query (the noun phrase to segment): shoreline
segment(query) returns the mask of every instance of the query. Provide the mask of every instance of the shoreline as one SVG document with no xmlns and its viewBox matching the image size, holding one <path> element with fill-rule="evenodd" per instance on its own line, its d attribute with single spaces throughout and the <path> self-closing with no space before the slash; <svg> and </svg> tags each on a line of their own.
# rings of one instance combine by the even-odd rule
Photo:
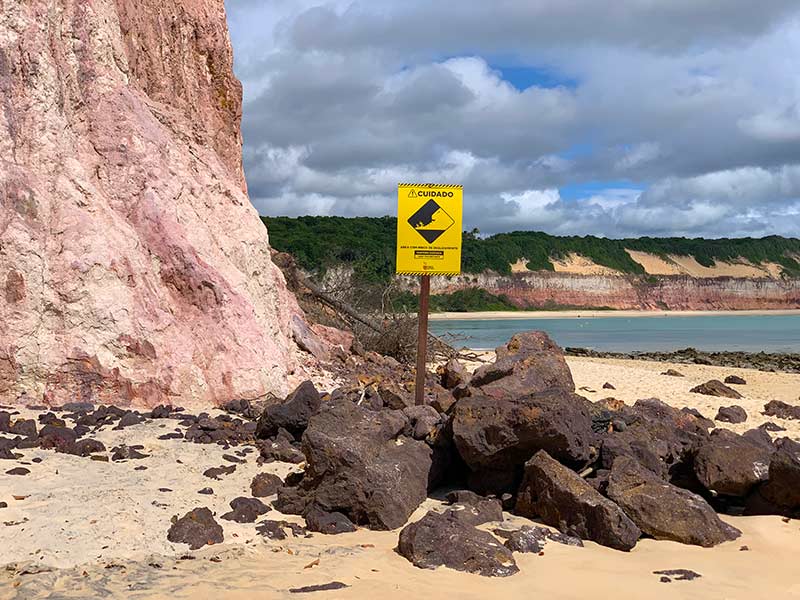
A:
<svg viewBox="0 0 800 600">
<path fill-rule="evenodd" d="M 800 309 L 763 310 L 677 311 L 653 310 L 594 310 L 588 309 L 584 311 L 578 310 L 554 311 L 511 311 L 453 312 L 431 313 L 428 318 L 433 321 L 488 320 L 524 320 L 549 319 L 615 318 L 670 317 L 732 316 L 800 316 Z"/>
</svg>

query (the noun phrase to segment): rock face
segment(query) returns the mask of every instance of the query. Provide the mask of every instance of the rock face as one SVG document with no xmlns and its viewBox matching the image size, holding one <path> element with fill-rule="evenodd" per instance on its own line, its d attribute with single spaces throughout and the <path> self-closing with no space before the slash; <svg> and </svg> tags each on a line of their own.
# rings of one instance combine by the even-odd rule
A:
<svg viewBox="0 0 800 600">
<path fill-rule="evenodd" d="M 403 436 L 407 421 L 400 411 L 373 411 L 343 399 L 329 404 L 311 418 L 302 439 L 302 448 L 308 462 L 306 473 L 298 488 L 281 488 L 275 507 L 285 512 L 291 509 L 306 513 L 315 508 L 327 513 L 340 512 L 356 524 L 380 530 L 394 529 L 405 524 L 411 514 L 426 497 L 429 472 L 432 464 L 431 450 L 425 443 Z"/>
<path fill-rule="evenodd" d="M 181 0 L 166 3 L 155 0 L 36 0 L 4 4 L 0 16 L 0 296 L 0 402 L 61 404 L 76 401 L 154 406 L 159 404 L 208 405 L 239 398 L 255 399 L 273 391 L 284 394 L 301 379 L 304 363 L 311 364 L 293 340 L 297 333 L 310 335 L 277 267 L 272 262 L 266 233 L 247 197 L 241 162 L 241 86 L 234 77 L 223 0 Z"/>
<path fill-rule="evenodd" d="M 590 457 L 590 447 L 595 438 L 591 428 L 590 403 L 574 393 L 556 389 L 514 399 L 497 400 L 484 396 L 467 397 L 459 401 L 453 410 L 453 435 L 456 446 L 465 463 L 474 470 L 487 469 L 508 471 L 521 466 L 538 450 L 545 450 L 555 458 L 568 463 L 581 463 Z"/>
<path fill-rule="evenodd" d="M 664 481 L 630 457 L 620 457 L 614 463 L 608 485 L 608 496 L 619 505 L 622 509 L 644 533 L 658 540 L 672 540 L 686 544 L 709 547 L 738 538 L 742 534 L 739 530 L 721 521 L 712 507 L 701 497 Z"/>
<path fill-rule="evenodd" d="M 744 497 L 757 485 L 767 479 L 771 457 L 775 448 L 752 441 L 748 438 L 723 429 L 713 431 L 709 440 L 698 449 L 694 461 L 694 472 L 699 482 L 708 490 L 727 496 Z"/>
<path fill-rule="evenodd" d="M 507 345 L 496 348 L 496 359 L 494 363 L 477 368 L 470 381 L 471 386 L 480 388 L 484 395 L 493 398 L 515 398 L 520 396 L 555 388 L 572 392 L 575 388 L 571 373 L 564 358 L 563 352 L 544 331 L 529 331 L 514 335 Z"/>
<path fill-rule="evenodd" d="M 520 488 L 515 511 L 520 515 L 531 518 L 539 516 L 543 522 L 556 528 L 563 533 L 590 540 L 615 549 L 627 551 L 633 548 L 641 534 L 640 530 L 618 506 L 595 490 L 576 473 L 561 465 L 544 451 L 539 451 L 525 466 L 525 477 Z"/>
<path fill-rule="evenodd" d="M 441 278 L 432 285 L 432 294 L 450 293 L 478 287 L 497 295 L 505 295 L 520 308 L 543 307 L 554 304 L 566 304 L 577 307 L 593 308 L 602 306 L 622 310 L 732 310 L 751 309 L 783 309 L 800 307 L 800 278 L 767 279 L 723 277 L 709 278 L 696 278 L 683 275 L 585 275 L 559 272 L 537 271 L 498 275 L 488 272 L 480 274 L 467 273 L 451 278 Z"/>
</svg>

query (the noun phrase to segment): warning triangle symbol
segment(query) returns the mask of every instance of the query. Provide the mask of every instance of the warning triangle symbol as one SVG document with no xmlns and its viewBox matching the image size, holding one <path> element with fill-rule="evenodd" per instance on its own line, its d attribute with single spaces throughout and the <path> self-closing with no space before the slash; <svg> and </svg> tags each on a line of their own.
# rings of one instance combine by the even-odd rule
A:
<svg viewBox="0 0 800 600">
<path fill-rule="evenodd" d="M 416 192 L 413 188 L 409 193 L 408 198 L 416 198 L 418 197 Z"/>
</svg>

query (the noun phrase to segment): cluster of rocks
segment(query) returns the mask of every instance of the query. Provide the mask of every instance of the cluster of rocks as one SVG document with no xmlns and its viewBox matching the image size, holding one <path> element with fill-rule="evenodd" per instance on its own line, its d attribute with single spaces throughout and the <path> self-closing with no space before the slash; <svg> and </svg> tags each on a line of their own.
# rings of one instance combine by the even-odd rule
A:
<svg viewBox="0 0 800 600">
<path fill-rule="evenodd" d="M 755 352 L 706 352 L 691 348 L 669 352 L 606 352 L 583 348 L 568 347 L 564 349 L 567 355 L 588 357 L 634 359 L 686 364 L 694 364 L 752 369 L 773 372 L 800 373 L 800 354 Z"/>
<path fill-rule="evenodd" d="M 36 448 L 49 449 L 59 453 L 91 458 L 97 460 L 108 460 L 106 447 L 102 442 L 89 436 L 107 427 L 118 430 L 144 422 L 151 414 L 128 410 L 112 406 L 96 406 L 86 403 L 73 403 L 54 408 L 32 406 L 27 408 L 44 411 L 35 419 L 15 418 L 19 413 L 13 409 L 0 411 L 0 433 L 8 435 L 0 438 L 0 459 L 18 459 L 15 451 Z M 113 461 L 126 460 L 135 457 L 137 448 L 118 447 L 111 450 Z"/>
<path fill-rule="evenodd" d="M 497 360 L 470 374 L 455 360 L 440 368 L 422 407 L 413 405 L 413 389 L 403 377 L 369 376 L 326 395 L 307 381 L 281 403 L 268 406 L 259 417 L 255 432 L 263 459 L 284 460 L 285 454 L 302 456 L 305 472 L 290 477 L 277 489 L 273 507 L 285 514 L 303 515 L 311 532 L 336 533 L 351 531 L 358 525 L 385 531 L 403 527 L 397 551 L 421 568 L 442 565 L 487 575 L 505 576 L 516 572 L 513 551 L 540 551 L 548 530 L 486 531 L 475 527 L 488 522 L 503 522 L 503 509 L 543 522 L 561 532 L 559 542 L 586 539 L 620 550 L 631 550 L 642 536 L 708 547 L 737 538 L 740 532 L 720 519 L 717 513 L 798 515 L 799 510 L 800 444 L 786 438 L 773 443 L 765 427 L 741 435 L 714 427 L 714 422 L 692 409 L 675 409 L 656 399 L 641 399 L 631 407 L 611 398 L 593 403 L 575 393 L 575 386 L 561 351 L 543 332 L 521 333 L 497 351 Z M 405 523 L 429 493 L 443 485 L 462 489 L 444 512 L 432 511 L 416 523 Z M 717 418 L 733 422 L 741 417 L 735 407 L 725 407 Z"/>
</svg>

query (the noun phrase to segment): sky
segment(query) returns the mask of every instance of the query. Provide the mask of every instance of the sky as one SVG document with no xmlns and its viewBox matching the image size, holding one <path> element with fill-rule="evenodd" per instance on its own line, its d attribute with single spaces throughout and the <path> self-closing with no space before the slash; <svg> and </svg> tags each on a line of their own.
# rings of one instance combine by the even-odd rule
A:
<svg viewBox="0 0 800 600">
<path fill-rule="evenodd" d="M 398 182 L 433 182 L 465 185 L 464 227 L 488 234 L 521 229 L 568 235 L 730 237 L 780 235 L 800 237 L 800 3 L 796 0 L 489 0 L 368 0 L 226 0 L 237 75 L 244 85 L 244 164 L 252 202 L 262 215 L 308 215 L 375 216 L 395 214 Z"/>
</svg>

